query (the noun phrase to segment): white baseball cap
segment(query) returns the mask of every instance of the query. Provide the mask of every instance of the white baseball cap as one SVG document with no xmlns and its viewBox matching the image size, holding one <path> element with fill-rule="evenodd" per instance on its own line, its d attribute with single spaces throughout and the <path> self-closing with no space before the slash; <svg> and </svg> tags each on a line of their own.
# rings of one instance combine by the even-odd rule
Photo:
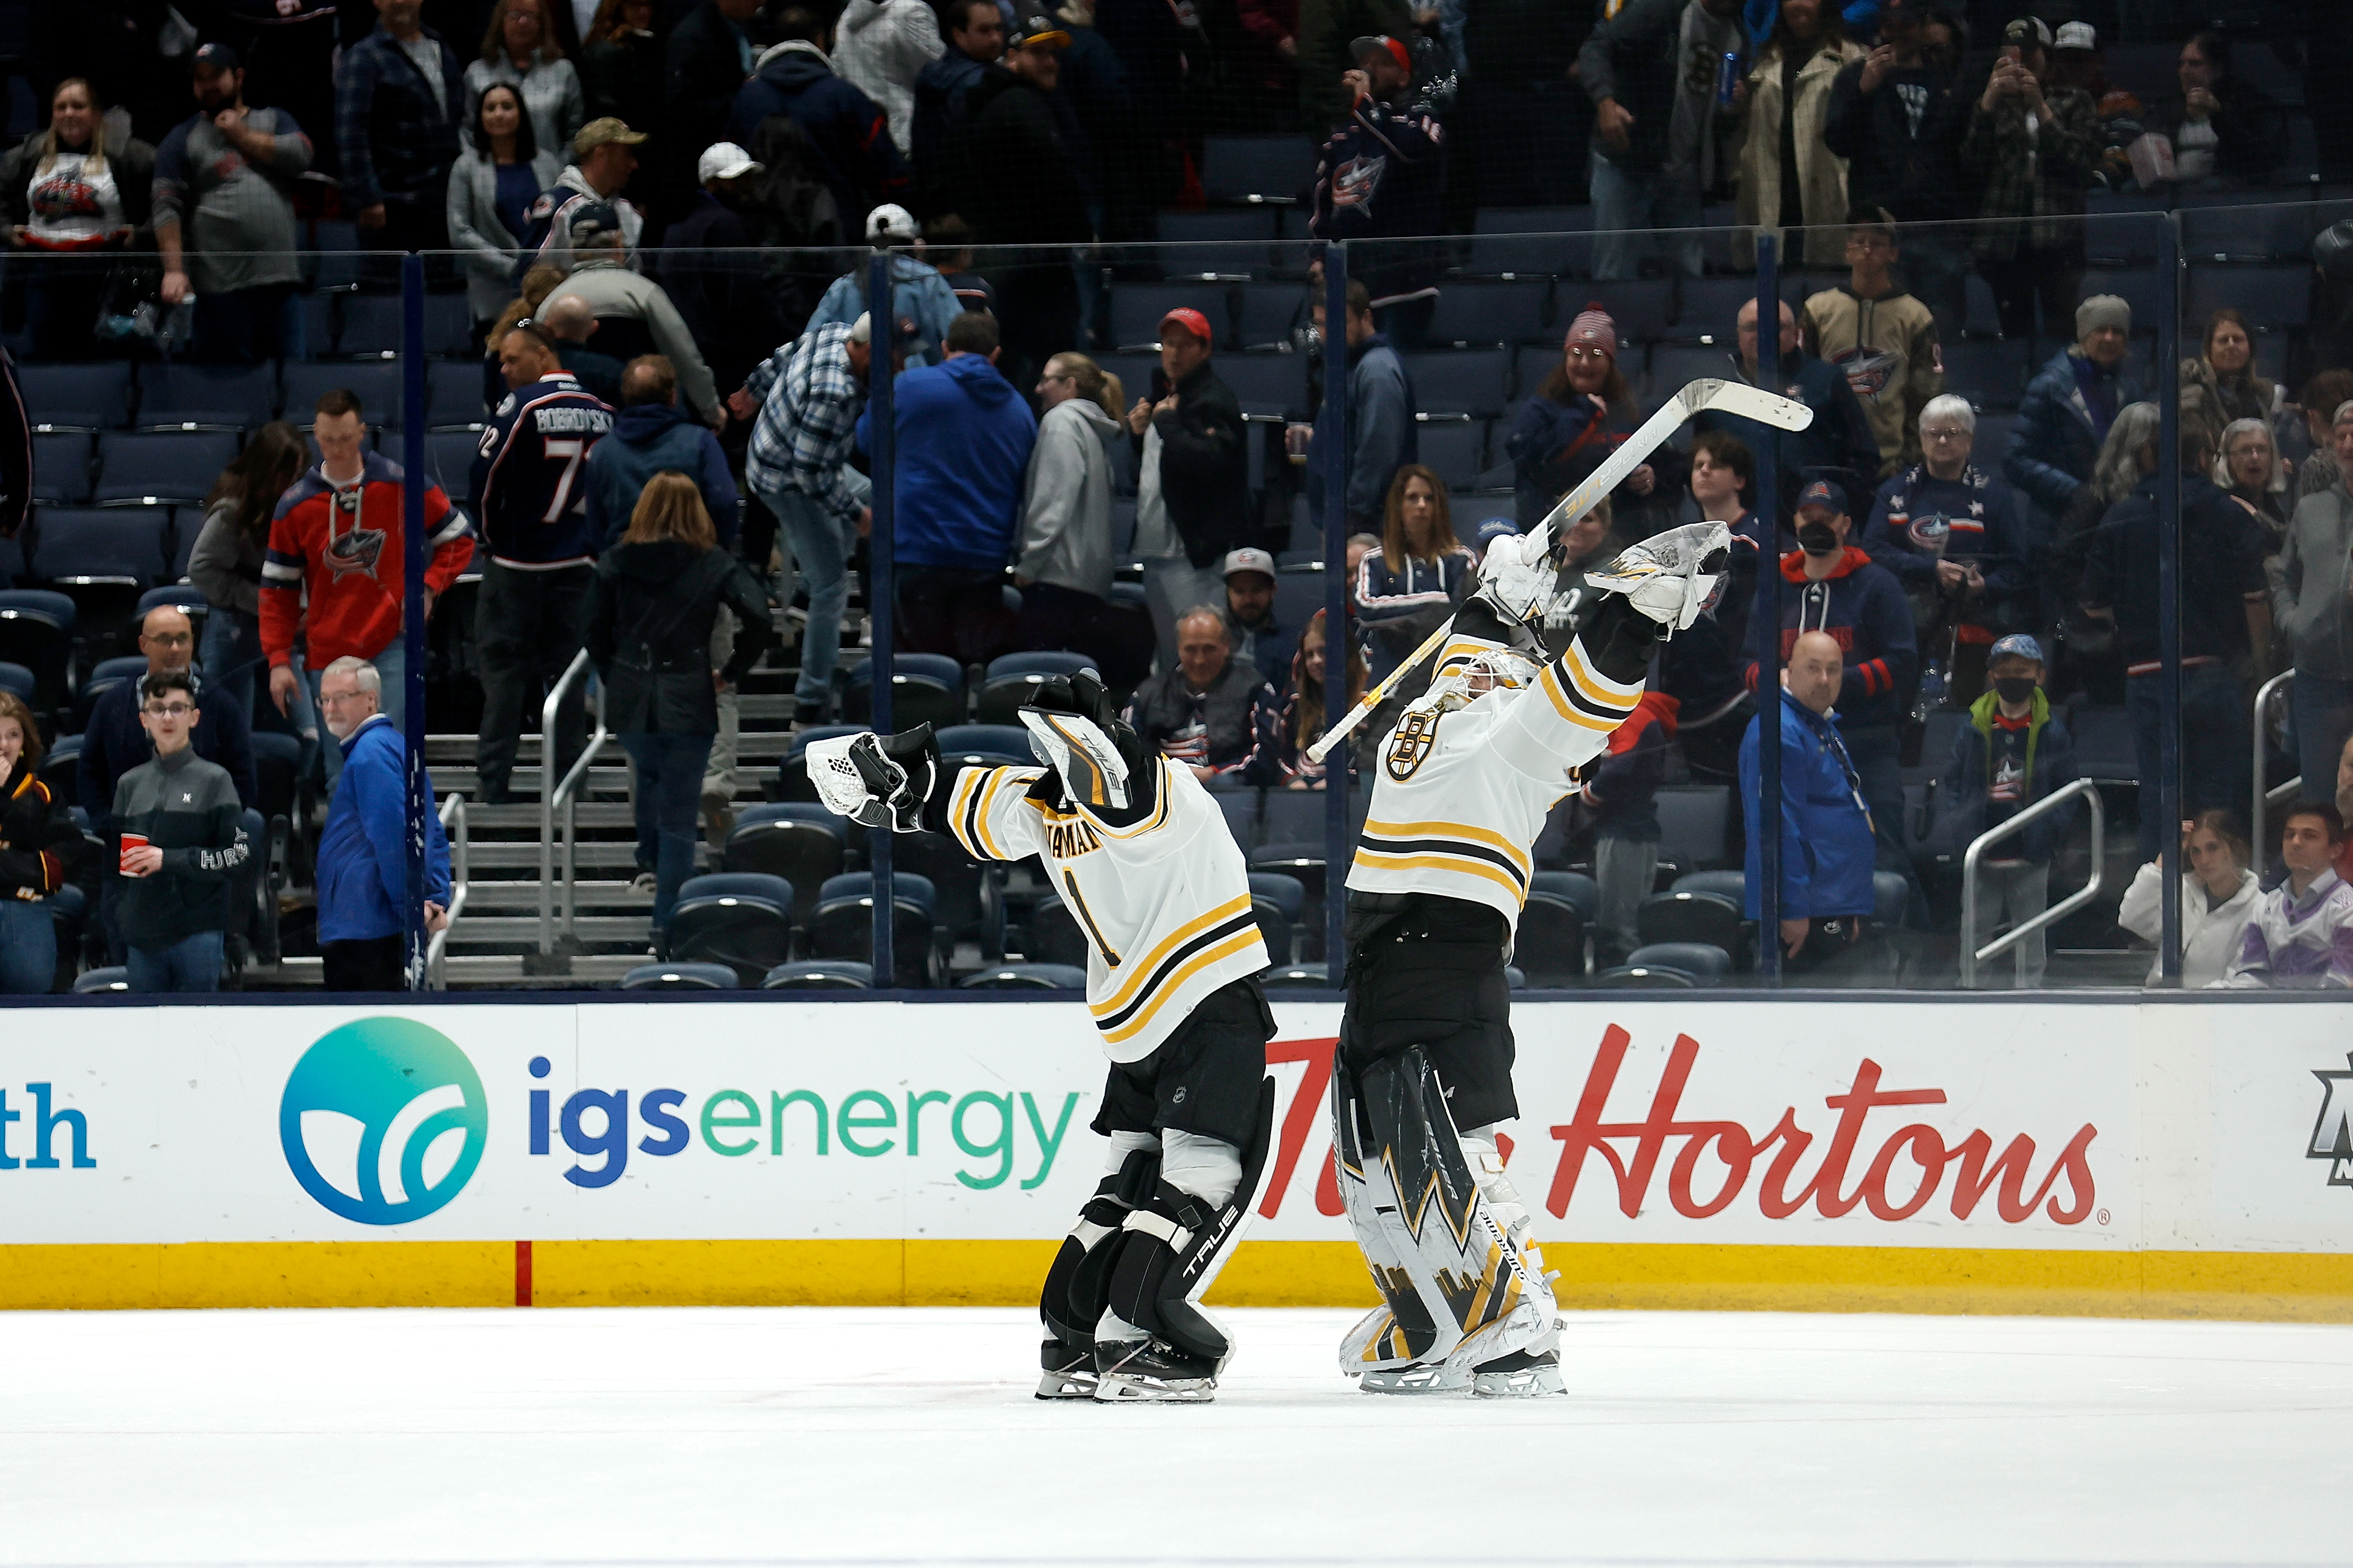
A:
<svg viewBox="0 0 2353 1568">
<path fill-rule="evenodd" d="M 905 207 L 893 204 L 885 204 L 873 208 L 867 216 L 864 237 L 870 241 L 886 237 L 909 242 L 920 239 L 920 227 L 912 214 Z"/>
<path fill-rule="evenodd" d="M 2079 21 L 2064 23 L 2058 28 L 2054 46 L 2055 49 L 2093 51 L 2098 48 L 2096 31 L 2092 25 Z"/>
<path fill-rule="evenodd" d="M 702 153 L 698 162 L 697 180 L 699 184 L 715 180 L 726 180 L 764 171 L 764 165 L 753 160 L 747 152 L 738 144 L 724 142 L 710 146 Z"/>
<path fill-rule="evenodd" d="M 1261 549 L 1245 547 L 1232 551 L 1224 559 L 1223 574 L 1229 577 L 1239 573 L 1252 572 L 1262 574 L 1271 579 L 1276 575 L 1276 563 L 1271 554 Z"/>
</svg>

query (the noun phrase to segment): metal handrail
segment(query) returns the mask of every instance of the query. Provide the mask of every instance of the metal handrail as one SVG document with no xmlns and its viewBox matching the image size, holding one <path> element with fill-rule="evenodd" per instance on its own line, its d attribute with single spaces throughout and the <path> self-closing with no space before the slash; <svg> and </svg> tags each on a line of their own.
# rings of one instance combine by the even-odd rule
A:
<svg viewBox="0 0 2353 1568">
<path fill-rule="evenodd" d="M 557 806 L 562 805 L 565 839 L 563 863 L 564 933 L 569 937 L 576 929 L 576 902 L 574 892 L 576 793 L 606 740 L 609 738 L 604 689 L 598 687 L 596 731 L 561 782 L 554 777 L 558 708 L 576 681 L 586 679 L 592 669 L 588 651 L 582 649 L 543 701 L 542 716 L 542 783 L 541 818 L 540 952 L 551 956 L 555 950 L 555 878 L 554 841 Z"/>
<path fill-rule="evenodd" d="M 2105 812 L 2096 780 L 2079 778 L 1973 839 L 1964 856 L 1963 869 L 1959 984 L 1962 989 L 1976 989 L 1978 965 L 2087 904 L 2097 895 L 2105 874 Z M 1980 950 L 1973 948 L 1977 907 L 1977 876 L 1980 858 L 1989 847 L 2078 796 L 2088 797 L 2092 836 L 2090 880 L 2078 891 L 2008 931 Z"/>
<path fill-rule="evenodd" d="M 2252 733 L 2251 843 L 2258 858 L 2265 855 L 2266 831 L 2268 807 L 2282 801 L 2301 787 L 2301 774 L 2267 792 L 2263 784 L 2267 756 L 2265 727 L 2274 697 L 2284 687 L 2293 684 L 2295 671 L 2290 669 L 2272 678 L 2260 688 L 2253 705 Z"/>
<path fill-rule="evenodd" d="M 427 990 L 447 990 L 445 958 L 447 946 L 468 901 L 470 839 L 464 797 L 454 792 L 447 797 L 438 814 L 449 844 L 452 876 L 451 900 L 446 908 L 446 924 L 429 938 L 426 958 Z"/>
</svg>

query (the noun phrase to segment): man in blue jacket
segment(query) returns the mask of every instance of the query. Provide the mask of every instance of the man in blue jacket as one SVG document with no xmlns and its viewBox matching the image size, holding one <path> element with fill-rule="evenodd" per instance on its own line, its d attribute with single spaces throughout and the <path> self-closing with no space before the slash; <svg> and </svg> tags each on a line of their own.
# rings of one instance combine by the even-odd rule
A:
<svg viewBox="0 0 2353 1568">
<path fill-rule="evenodd" d="M 2055 354 L 2029 382 L 2003 462 L 2004 475 L 2030 500 L 2037 530 L 2034 548 L 2048 542 L 2078 489 L 2091 479 L 2102 446 L 2119 409 L 2144 397 L 2141 380 L 2127 365 L 2132 315 L 2127 301 L 2112 294 L 2085 298 L 2076 310 L 2077 342 Z"/>
<path fill-rule="evenodd" d="M 1932 842 L 1938 858 L 1957 872 L 1971 841 L 2076 779 L 2072 737 L 2042 687 L 2046 664 L 2038 640 L 2018 633 L 1995 643 L 1987 665 L 1993 686 L 1968 709 L 1969 722 L 1959 729 L 1937 786 Z M 2050 861 L 2073 816 L 2072 801 L 1990 847 L 1980 863 L 1976 926 L 1963 939 L 1981 948 L 2000 927 L 2016 925 L 2041 914 L 2047 906 Z M 2039 931 L 2014 947 L 2017 988 L 2040 987 L 2047 963 L 2044 937 Z"/>
<path fill-rule="evenodd" d="M 1350 451 L 1346 491 L 1347 531 L 1380 533 L 1384 529 L 1388 492 L 1398 468 L 1419 460 L 1413 388 L 1406 365 L 1387 337 L 1376 329 L 1369 289 L 1361 281 L 1351 279 L 1347 286 L 1346 338 L 1350 363 L 1346 425 Z M 1314 516 L 1323 516 L 1324 462 L 1312 443 L 1307 470 L 1309 503 Z M 1319 332 L 1324 328 L 1324 305 L 1318 300 L 1312 312 Z M 1315 424 L 1320 431 L 1327 423 L 1320 411 Z"/>
<path fill-rule="evenodd" d="M 1781 797 L 1777 826 L 1760 821 L 1762 715 L 1750 721 L 1739 752 L 1741 795 L 1746 817 L 1746 904 L 1749 919 L 1761 919 L 1761 845 L 1764 833 L 1777 826 L 1779 835 L 1778 931 L 1785 975 L 1819 971 L 1853 953 L 1862 942 L 1873 907 L 1873 832 L 1856 771 L 1831 710 L 1840 693 L 1844 672 L 1839 642 L 1824 631 L 1807 631 L 1797 637 L 1781 681 Z"/>
<path fill-rule="evenodd" d="M 944 364 L 908 370 L 894 381 L 895 506 L 893 541 L 902 646 L 909 649 L 951 655 L 963 664 L 984 663 L 1010 646 L 1014 616 L 1003 605 L 1004 570 L 1012 555 L 1029 458 L 1036 439 L 1037 418 L 1014 385 L 995 366 L 1000 345 L 995 319 L 984 311 L 958 314 L 948 330 Z M 872 451 L 871 409 L 860 414 L 856 437 L 860 447 Z"/>
<path fill-rule="evenodd" d="M 756 146 L 761 124 L 771 116 L 789 116 L 807 136 L 818 172 L 831 192 L 845 224 L 880 205 L 902 199 L 908 192 L 911 175 L 888 132 L 881 110 L 861 89 L 835 74 L 829 59 L 834 30 L 809 11 L 792 6 L 778 14 L 777 42 L 762 55 L 753 78 L 738 91 L 728 122 L 728 139 L 744 147 Z"/>
<path fill-rule="evenodd" d="M 1843 655 L 1842 682 L 1835 699 L 1845 748 L 1856 770 L 1890 869 L 1911 870 L 1901 836 L 1903 796 L 1898 726 L 1908 711 L 1917 668 L 1917 645 L 1910 606 L 1895 576 L 1847 542 L 1852 528 L 1839 488 L 1817 480 L 1801 493 L 1797 516 L 1799 550 L 1782 555 L 1782 617 L 1777 638 L 1759 628 L 1753 640 L 1763 667 L 1794 656 L 1795 643 L 1803 632 L 1829 633 Z M 1751 665 L 1749 686 L 1760 690 L 1765 684 L 1758 665 Z"/>
<path fill-rule="evenodd" d="M 348 656 L 332 662 L 321 675 L 321 702 L 324 721 L 343 750 L 343 770 L 320 840 L 316 862 L 318 931 L 328 992 L 406 991 L 406 742 L 399 728 L 380 711 L 381 677 L 374 665 Z M 424 915 L 428 933 L 446 926 L 452 885 L 448 847 L 437 812 L 427 811 Z"/>
<path fill-rule="evenodd" d="M 672 469 L 694 479 L 723 548 L 733 548 L 739 527 L 739 493 L 728 467 L 725 452 L 709 427 L 680 405 L 675 368 L 665 355 L 645 355 L 630 361 L 619 377 L 620 411 L 608 434 L 590 449 L 586 463 L 586 500 L 589 532 L 599 552 L 616 544 L 627 528 L 645 486 L 656 473 Z"/>
</svg>

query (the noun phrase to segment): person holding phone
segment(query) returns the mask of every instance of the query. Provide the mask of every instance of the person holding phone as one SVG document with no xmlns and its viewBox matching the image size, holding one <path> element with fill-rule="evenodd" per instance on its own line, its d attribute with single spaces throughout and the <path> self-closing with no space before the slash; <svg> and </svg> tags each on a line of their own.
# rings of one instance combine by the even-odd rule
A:
<svg viewBox="0 0 2353 1568">
<path fill-rule="evenodd" d="M 127 883 L 118 904 L 118 922 L 126 949 L 130 989 L 144 993 L 206 993 L 218 989 L 227 909 L 223 888 L 244 866 L 250 853 L 237 792 L 227 770 L 197 755 L 189 742 L 201 719 L 194 681 L 185 667 L 152 671 L 140 681 L 141 721 L 154 748 L 154 759 L 127 772 L 116 785 L 112 814 L 119 868 Z"/>
<path fill-rule="evenodd" d="M 1964 175 L 1984 186 L 1978 216 L 1985 222 L 1972 242 L 1979 269 L 1994 294 L 2002 333 L 2011 338 L 2031 335 L 2039 301 L 2045 333 L 2061 332 L 2075 305 L 2086 261 L 2081 214 L 2104 147 L 2097 106 L 2082 89 L 2048 87 L 2044 79 L 2052 36 L 2045 22 L 2025 16 L 2007 24 L 2002 48 L 1969 117 L 1959 152 Z"/>
</svg>

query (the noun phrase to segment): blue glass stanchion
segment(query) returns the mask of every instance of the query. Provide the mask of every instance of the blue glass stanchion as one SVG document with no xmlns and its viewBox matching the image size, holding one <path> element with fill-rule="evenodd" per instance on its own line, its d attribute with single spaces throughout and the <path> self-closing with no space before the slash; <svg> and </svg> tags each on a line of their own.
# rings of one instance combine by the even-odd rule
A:
<svg viewBox="0 0 2353 1568">
<path fill-rule="evenodd" d="M 1754 830 L 1758 850 L 1758 977 L 1767 985 L 1780 983 L 1782 951 L 1779 935 L 1780 826 L 1782 784 L 1781 729 L 1783 718 L 1777 656 L 1780 616 L 1778 436 L 1767 430 L 1755 452 L 1756 483 L 1762 536 L 1751 632 L 1757 657 L 1756 699 L 1759 727 L 1759 784 Z M 1757 238 L 1757 384 L 1767 391 L 1778 391 L 1779 373 L 1777 242 L 1769 234 Z"/>
<path fill-rule="evenodd" d="M 428 815 L 435 809 L 427 781 L 426 747 L 425 482 L 426 378 L 424 257 L 411 252 L 402 261 L 403 470 L 404 591 L 404 722 L 406 752 L 406 986 L 411 993 L 425 989 L 427 942 L 424 918 Z"/>
<path fill-rule="evenodd" d="M 892 384 L 896 326 L 888 250 L 877 248 L 870 261 L 867 295 L 870 329 L 869 405 L 871 414 L 871 522 L 869 565 L 871 724 L 877 734 L 888 735 L 892 731 L 892 538 L 895 489 L 894 387 Z M 872 965 L 875 984 L 887 988 L 896 984 L 893 945 L 895 903 L 891 831 L 870 832 L 867 838 L 873 884 Z"/>
<path fill-rule="evenodd" d="M 1324 532 L 1325 577 L 1325 631 L 1324 720 L 1327 724 L 1345 711 L 1349 659 L 1346 565 L 1348 436 L 1346 426 L 1347 359 L 1347 276 L 1345 243 L 1326 244 L 1323 253 L 1325 306 L 1323 432 L 1317 455 L 1324 465 Z M 1345 880 L 1349 861 L 1349 743 L 1345 742 L 1325 758 L 1325 956 L 1328 983 L 1335 988 L 1344 984 L 1345 957 L 1343 937 L 1345 911 Z"/>
</svg>

